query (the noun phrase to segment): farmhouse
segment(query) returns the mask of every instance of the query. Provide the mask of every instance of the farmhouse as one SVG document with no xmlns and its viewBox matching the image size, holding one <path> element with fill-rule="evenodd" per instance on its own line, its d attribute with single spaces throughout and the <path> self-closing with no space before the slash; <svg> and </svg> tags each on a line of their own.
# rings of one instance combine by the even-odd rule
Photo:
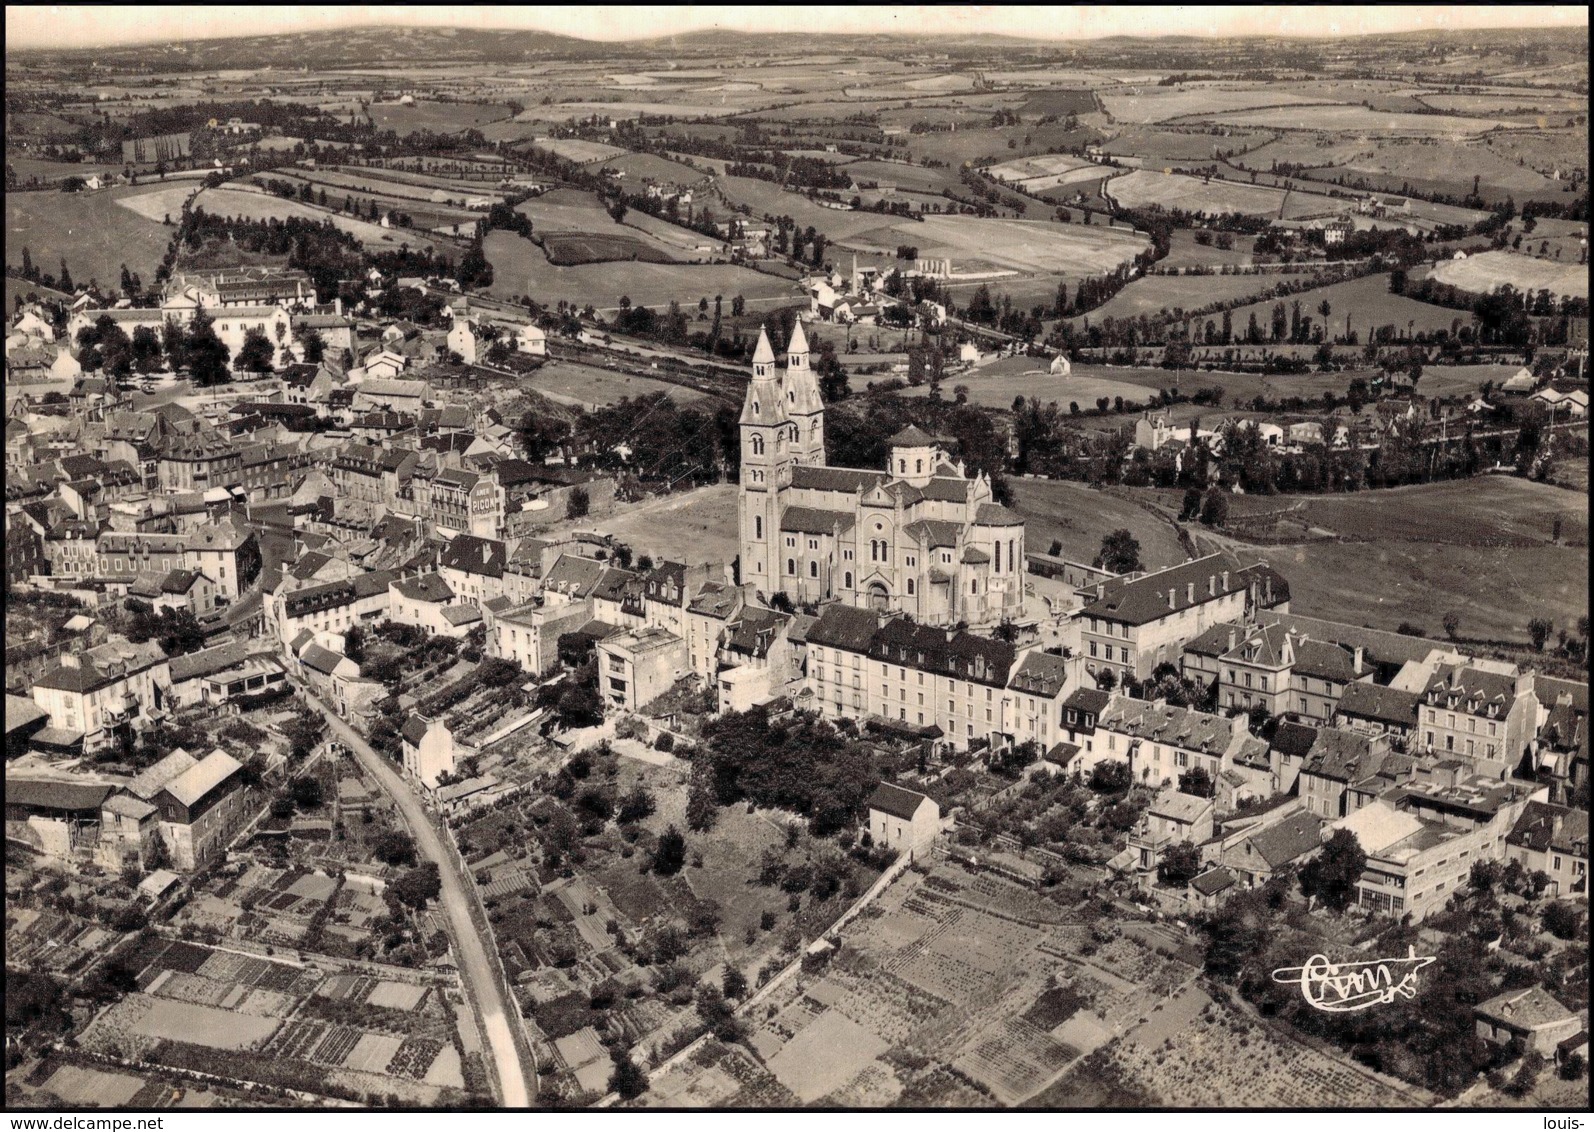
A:
<svg viewBox="0 0 1594 1132">
<path fill-rule="evenodd" d="M 1477 1036 L 1501 1046 L 1518 1040 L 1524 1048 L 1548 1057 L 1555 1055 L 1557 1045 L 1583 1028 L 1580 1019 L 1540 986 L 1534 986 L 1505 992 L 1474 1007 Z"/>
<path fill-rule="evenodd" d="M 207 863 L 225 848 L 225 844 L 252 814 L 248 805 L 251 792 L 244 787 L 242 764 L 218 748 L 163 785 L 152 800 L 159 812 L 161 833 L 167 843 L 174 867 L 184 870 L 196 869 Z"/>
<path fill-rule="evenodd" d="M 923 794 L 889 783 L 881 783 L 867 801 L 868 813 L 867 828 L 876 845 L 894 850 L 900 855 L 912 859 L 926 855 L 940 828 L 940 809 L 936 802 Z"/>
</svg>

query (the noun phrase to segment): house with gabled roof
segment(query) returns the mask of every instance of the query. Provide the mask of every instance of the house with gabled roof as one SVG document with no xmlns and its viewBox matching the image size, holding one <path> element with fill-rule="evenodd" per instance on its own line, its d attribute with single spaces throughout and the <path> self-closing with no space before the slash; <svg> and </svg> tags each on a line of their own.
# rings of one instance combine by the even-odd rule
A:
<svg viewBox="0 0 1594 1132">
<path fill-rule="evenodd" d="M 911 859 L 919 859 L 927 855 L 940 829 L 940 807 L 928 795 L 883 781 L 865 803 L 868 809 L 867 830 L 875 845 L 890 849 Z"/>
<path fill-rule="evenodd" d="M 253 815 L 254 792 L 245 787 L 242 764 L 218 748 L 163 784 L 151 800 L 159 812 L 160 827 L 175 869 L 194 870 L 208 863 L 224 851 L 227 842 Z"/>
<path fill-rule="evenodd" d="M 1587 810 L 1553 804 L 1545 801 L 1530 801 L 1515 825 L 1505 839 L 1505 860 L 1519 862 L 1529 873 L 1542 872 L 1550 878 L 1549 896 L 1588 900 L 1589 832 L 1589 815 Z"/>
</svg>

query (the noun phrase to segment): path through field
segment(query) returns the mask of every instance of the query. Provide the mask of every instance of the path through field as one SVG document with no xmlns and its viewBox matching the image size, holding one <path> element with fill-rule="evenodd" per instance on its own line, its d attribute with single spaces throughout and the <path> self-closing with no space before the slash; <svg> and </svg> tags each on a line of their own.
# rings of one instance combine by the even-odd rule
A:
<svg viewBox="0 0 1594 1132">
<path fill-rule="evenodd" d="M 349 748 L 361 765 L 396 803 L 413 837 L 420 857 L 438 864 L 442 888 L 440 902 L 448 920 L 462 980 L 478 1010 L 481 1026 L 492 1052 L 500 1093 L 500 1102 L 504 1107 L 521 1108 L 530 1105 L 525 1072 L 512 1034 L 504 992 L 471 919 L 467 886 L 471 880 L 461 875 L 454 854 L 447 852 L 420 802 L 391 766 L 348 724 L 309 690 L 303 687 L 309 701 L 325 716 L 335 737 Z"/>
</svg>

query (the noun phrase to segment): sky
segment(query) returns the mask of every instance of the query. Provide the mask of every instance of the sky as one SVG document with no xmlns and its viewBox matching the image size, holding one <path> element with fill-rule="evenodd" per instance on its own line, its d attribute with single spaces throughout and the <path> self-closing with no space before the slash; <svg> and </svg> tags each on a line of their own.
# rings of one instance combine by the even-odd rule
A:
<svg viewBox="0 0 1594 1132">
<path fill-rule="evenodd" d="M 613 41 L 653 37 L 712 27 L 759 32 L 903 32 L 941 34 L 995 33 L 1046 39 L 1083 39 L 1114 35 L 1164 35 L 1225 36 L 1255 34 L 1318 36 L 1398 32 L 1430 28 L 1587 27 L 1586 6 L 1489 6 L 1265 7 L 1189 6 L 1158 7 L 884 6 L 777 8 L 726 6 L 592 7 L 332 6 L 275 7 L 103 6 L 41 5 L 6 7 L 7 48 L 69 48 L 326 29 L 378 24 L 491 28 L 533 28 L 590 39 Z"/>
</svg>

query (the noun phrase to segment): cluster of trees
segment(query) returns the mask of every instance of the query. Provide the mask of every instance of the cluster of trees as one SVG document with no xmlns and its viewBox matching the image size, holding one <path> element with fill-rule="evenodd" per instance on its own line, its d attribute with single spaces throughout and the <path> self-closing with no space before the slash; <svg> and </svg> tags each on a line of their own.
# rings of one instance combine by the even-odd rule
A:
<svg viewBox="0 0 1594 1132">
<path fill-rule="evenodd" d="M 719 806 L 745 801 L 789 810 L 807 818 L 815 835 L 824 836 L 854 825 L 861 806 L 882 779 L 869 747 L 847 737 L 819 718 L 806 714 L 774 723 L 761 705 L 743 713 L 729 712 L 711 721 L 704 729 L 704 744 L 694 761 L 693 776 L 699 801 L 709 797 Z"/>
<path fill-rule="evenodd" d="M 169 658 L 202 649 L 205 644 L 205 635 L 191 611 L 166 607 L 156 610 L 147 602 L 130 597 L 124 604 L 130 616 L 124 631 L 129 641 L 137 644 L 154 639 Z"/>
<path fill-rule="evenodd" d="M 1006 438 L 997 431 L 990 413 L 970 404 L 942 400 L 933 384 L 931 397 L 902 397 L 892 393 L 880 393 L 834 405 L 826 415 L 827 461 L 835 467 L 882 468 L 889 456 L 888 439 L 910 423 L 931 434 L 951 438 L 970 475 L 982 473 L 989 476 L 997 503 L 1011 503 L 1011 491 L 1006 478 L 1007 451 Z"/>
</svg>

